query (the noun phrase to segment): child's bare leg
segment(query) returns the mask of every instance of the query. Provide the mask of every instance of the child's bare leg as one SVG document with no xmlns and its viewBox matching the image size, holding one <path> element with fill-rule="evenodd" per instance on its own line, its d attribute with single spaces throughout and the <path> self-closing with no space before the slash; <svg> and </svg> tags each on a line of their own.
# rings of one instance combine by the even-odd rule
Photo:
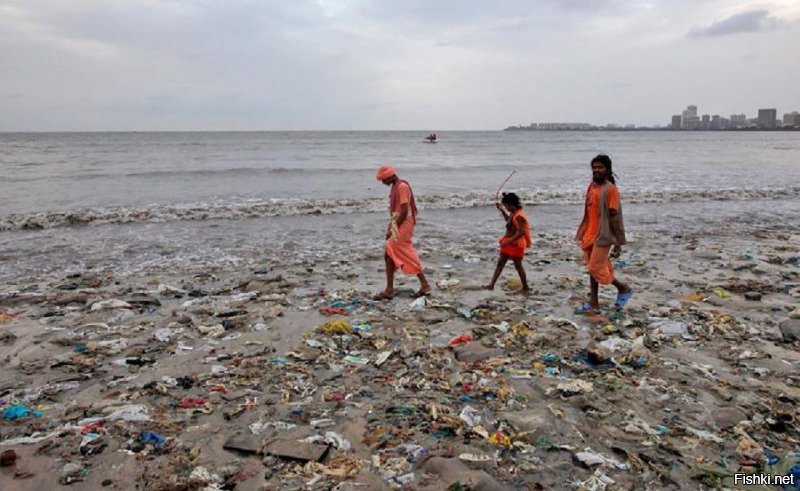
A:
<svg viewBox="0 0 800 491">
<path fill-rule="evenodd" d="M 528 292 L 530 289 L 527 280 L 526 274 L 524 270 L 522 262 L 523 258 L 514 258 L 513 261 L 515 267 L 519 275 L 522 286 L 522 292 Z"/>
<path fill-rule="evenodd" d="M 508 256 L 501 254 L 498 260 L 491 282 L 482 288 L 489 290 L 493 290 L 498 279 L 508 260 Z"/>
</svg>

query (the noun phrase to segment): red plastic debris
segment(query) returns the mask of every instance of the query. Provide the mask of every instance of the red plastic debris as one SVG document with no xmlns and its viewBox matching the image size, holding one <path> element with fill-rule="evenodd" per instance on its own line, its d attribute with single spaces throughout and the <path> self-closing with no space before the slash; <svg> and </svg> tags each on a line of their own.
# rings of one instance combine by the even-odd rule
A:
<svg viewBox="0 0 800 491">
<path fill-rule="evenodd" d="M 458 336 L 451 340 L 448 346 L 451 347 L 459 345 L 468 343 L 472 341 L 472 337 L 471 336 L 467 334 L 463 334 Z"/>
<path fill-rule="evenodd" d="M 349 314 L 348 310 L 342 308 L 328 307 L 324 307 L 319 309 L 320 313 L 327 316 L 334 315 L 343 315 L 345 316 Z"/>
<path fill-rule="evenodd" d="M 206 403 L 206 399 L 198 398 L 186 397 L 188 398 L 181 399 L 178 403 L 178 407 L 183 408 L 193 408 L 202 406 Z"/>
<path fill-rule="evenodd" d="M 96 429 L 101 428 L 105 425 L 103 421 L 98 421 L 89 424 L 85 426 L 81 429 L 81 434 L 85 435 L 91 432 Z"/>
</svg>

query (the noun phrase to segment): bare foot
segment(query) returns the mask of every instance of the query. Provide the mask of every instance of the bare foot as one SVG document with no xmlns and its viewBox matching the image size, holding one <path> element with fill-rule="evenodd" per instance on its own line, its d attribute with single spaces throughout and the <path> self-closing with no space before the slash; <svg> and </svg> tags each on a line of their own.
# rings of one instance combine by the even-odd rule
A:
<svg viewBox="0 0 800 491">
<path fill-rule="evenodd" d="M 530 289 L 528 288 L 524 288 L 514 292 L 517 294 L 521 295 L 526 296 L 530 295 Z"/>
<path fill-rule="evenodd" d="M 489 284 L 491 285 L 483 285 L 481 288 L 486 290 L 493 291 L 495 287 L 496 286 Z"/>
<path fill-rule="evenodd" d="M 388 300 L 392 299 L 394 295 L 392 290 L 388 291 L 386 290 L 377 294 L 372 298 L 375 300 Z"/>
</svg>

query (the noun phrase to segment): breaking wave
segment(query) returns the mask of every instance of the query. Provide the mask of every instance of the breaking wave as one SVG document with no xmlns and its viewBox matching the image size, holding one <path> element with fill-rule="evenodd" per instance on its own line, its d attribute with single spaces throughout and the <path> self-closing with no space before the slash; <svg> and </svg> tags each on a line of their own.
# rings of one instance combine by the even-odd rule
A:
<svg viewBox="0 0 800 491">
<path fill-rule="evenodd" d="M 138 207 L 94 208 L 65 211 L 48 211 L 7 215 L 0 218 L 0 231 L 33 230 L 102 224 L 119 224 L 192 220 L 235 219 L 284 216 L 319 215 L 386 211 L 386 198 L 346 199 L 296 200 L 269 200 L 234 203 L 153 205 Z M 624 203 L 660 203 L 679 202 L 775 200 L 800 198 L 800 187 L 774 189 L 739 189 L 655 191 L 625 192 Z M 416 197 L 420 209 L 451 209 L 470 208 L 490 205 L 494 199 L 493 193 L 485 192 L 422 196 Z M 526 205 L 559 204 L 580 204 L 583 200 L 583 191 L 520 191 L 520 196 Z"/>
<path fill-rule="evenodd" d="M 252 177 L 273 176 L 304 176 L 325 174 L 372 175 L 375 170 L 375 166 L 368 166 L 347 168 L 335 167 L 265 167 L 244 166 L 214 169 L 164 169 L 121 171 L 102 169 L 94 171 L 84 171 L 61 173 L 49 173 L 45 175 L 5 176 L 5 182 L 33 182 L 45 180 L 85 181 L 90 180 L 126 179 L 149 179 L 178 178 L 182 179 L 213 178 L 236 176 Z M 509 166 L 497 164 L 486 164 L 464 165 L 460 163 L 454 164 L 439 164 L 435 170 L 450 169 L 454 168 L 476 170 L 506 170 Z M 26 163 L 15 166 L 20 168 L 35 167 L 46 165 L 41 163 Z M 406 165 L 405 168 L 420 171 L 432 170 L 421 166 Z"/>
</svg>

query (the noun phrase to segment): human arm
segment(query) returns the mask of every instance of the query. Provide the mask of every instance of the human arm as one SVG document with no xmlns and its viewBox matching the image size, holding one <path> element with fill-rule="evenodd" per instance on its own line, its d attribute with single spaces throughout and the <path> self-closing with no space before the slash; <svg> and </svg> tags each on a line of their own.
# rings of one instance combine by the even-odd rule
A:
<svg viewBox="0 0 800 491">
<path fill-rule="evenodd" d="M 509 216 L 506 212 L 506 211 L 501 204 L 502 203 L 496 202 L 496 207 L 500 212 L 507 224 L 508 222 L 510 217 Z"/>
<path fill-rule="evenodd" d="M 404 223 L 411 213 L 411 190 L 409 186 L 406 182 L 402 181 L 395 184 L 393 188 L 394 197 L 392 199 L 392 213 L 394 222 L 398 227 Z"/>
<path fill-rule="evenodd" d="M 620 212 L 620 199 L 618 190 L 615 186 L 611 186 L 608 192 L 607 200 L 609 216 L 609 223 L 612 234 L 617 239 L 622 236 L 622 215 Z M 616 258 L 622 254 L 622 244 L 617 240 L 612 249 L 611 257 Z"/>
<path fill-rule="evenodd" d="M 619 237 L 621 228 L 621 214 L 616 210 L 609 210 L 611 230 L 613 235 L 616 237 Z M 620 243 L 615 243 L 612 249 L 610 256 L 613 258 L 618 258 L 622 253 L 622 247 Z"/>
<path fill-rule="evenodd" d="M 409 205 L 407 202 L 401 204 L 399 213 L 397 213 L 393 219 L 396 223 L 398 227 L 405 221 L 408 216 L 409 212 Z"/>
</svg>

